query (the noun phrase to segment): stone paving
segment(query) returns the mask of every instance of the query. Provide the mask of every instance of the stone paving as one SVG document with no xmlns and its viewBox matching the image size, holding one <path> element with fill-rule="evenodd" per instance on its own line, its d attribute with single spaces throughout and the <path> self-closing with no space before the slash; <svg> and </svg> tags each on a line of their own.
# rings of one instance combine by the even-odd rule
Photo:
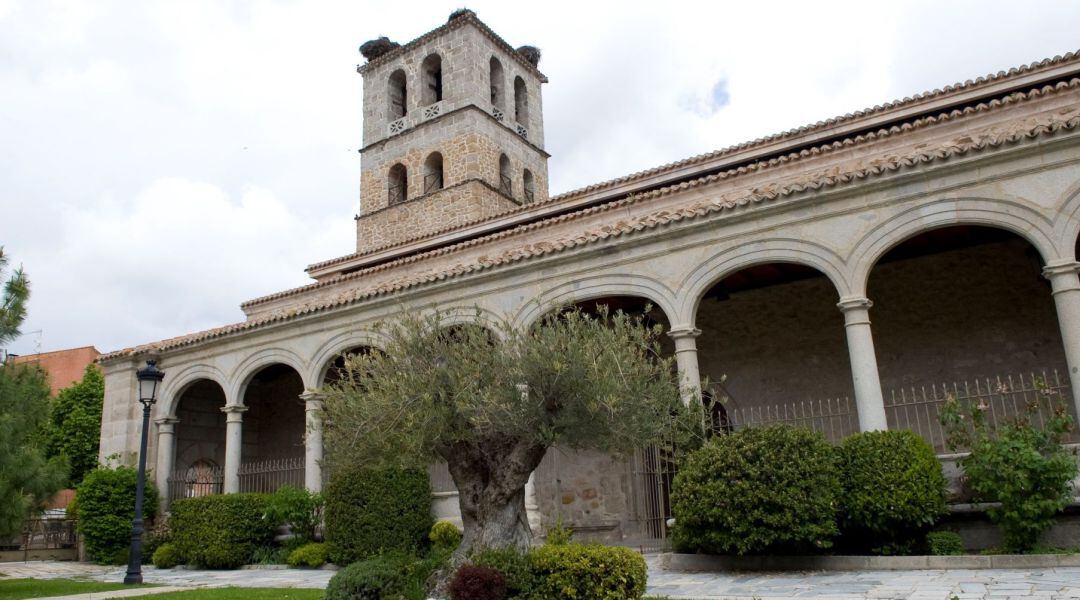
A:
<svg viewBox="0 0 1080 600">
<path fill-rule="evenodd" d="M 688 573 L 661 570 L 657 557 L 649 557 L 649 594 L 667 596 L 673 599 L 720 600 L 779 600 L 812 598 L 834 600 L 876 599 L 951 600 L 954 596 L 961 600 L 1059 599 L 1080 599 L 1080 567 L 1023 570 L 1017 569 L 816 572 L 730 573 Z M 226 586 L 323 588 L 334 573 L 326 570 L 260 569 L 229 571 L 202 571 L 146 567 L 143 574 L 145 582 L 181 587 L 219 587 Z M 0 572 L 10 577 L 53 578 L 83 578 L 104 581 L 121 581 L 125 568 L 61 562 L 0 563 Z"/>
</svg>

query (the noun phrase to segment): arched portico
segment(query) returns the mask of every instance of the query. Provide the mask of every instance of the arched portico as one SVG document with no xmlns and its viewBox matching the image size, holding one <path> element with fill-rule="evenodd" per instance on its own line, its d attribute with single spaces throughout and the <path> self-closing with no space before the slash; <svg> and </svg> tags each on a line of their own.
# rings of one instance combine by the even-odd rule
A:
<svg viewBox="0 0 1080 600">
<path fill-rule="evenodd" d="M 157 462 L 155 476 L 163 507 L 175 499 L 194 495 L 195 491 L 214 493 L 221 492 L 221 471 L 214 468 L 224 464 L 226 423 L 222 408 L 227 404 L 224 389 L 218 381 L 195 375 L 213 372 L 202 369 L 190 369 L 181 373 L 177 383 L 169 390 L 167 412 L 155 420 L 157 427 Z M 198 475 L 197 481 L 188 475 Z M 195 466 L 203 467 L 195 473 Z"/>
</svg>

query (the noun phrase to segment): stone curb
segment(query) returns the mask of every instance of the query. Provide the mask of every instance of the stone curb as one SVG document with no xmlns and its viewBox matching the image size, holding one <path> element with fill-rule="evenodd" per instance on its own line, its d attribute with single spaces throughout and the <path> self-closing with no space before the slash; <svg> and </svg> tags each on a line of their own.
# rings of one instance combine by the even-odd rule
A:
<svg viewBox="0 0 1080 600">
<path fill-rule="evenodd" d="M 125 598 L 156 594 L 188 590 L 193 589 L 189 587 L 167 586 L 156 587 L 136 588 L 116 590 L 85 593 L 58 596 L 42 597 L 36 600 L 100 600 L 116 598 Z"/>
<path fill-rule="evenodd" d="M 950 556 L 731 556 L 666 553 L 660 556 L 660 565 L 665 570 L 689 572 L 732 571 L 820 571 L 985 569 L 1003 568 L 1024 569 L 1067 567 L 1080 567 L 1080 555 L 1035 554 L 1031 555 L 972 555 Z"/>
</svg>

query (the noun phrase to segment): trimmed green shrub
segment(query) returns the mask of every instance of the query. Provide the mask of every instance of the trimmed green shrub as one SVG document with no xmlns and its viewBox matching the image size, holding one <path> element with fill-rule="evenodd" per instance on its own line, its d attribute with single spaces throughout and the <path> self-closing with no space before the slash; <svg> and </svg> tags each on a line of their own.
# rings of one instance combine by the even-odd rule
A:
<svg viewBox="0 0 1080 600">
<path fill-rule="evenodd" d="M 431 513 L 431 490 L 427 472 L 416 469 L 352 469 L 334 473 L 324 493 L 325 503 L 325 537 L 329 547 L 329 559 L 336 564 L 343 565 L 388 552 L 418 553 L 427 546 L 427 537 L 433 525 Z"/>
<path fill-rule="evenodd" d="M 265 494 L 248 494 L 215 495 L 177 500 L 172 505 L 170 520 L 173 544 L 188 563 L 211 569 L 229 569 L 238 567 L 251 561 L 257 549 L 271 543 L 277 526 L 265 518 L 267 501 Z"/>
<path fill-rule="evenodd" d="M 287 564 L 292 567 L 302 567 L 317 568 L 323 566 L 327 561 L 327 548 L 325 544 L 321 543 L 309 543 L 295 549 L 289 553 L 287 560 Z"/>
<path fill-rule="evenodd" d="M 154 566 L 161 569 L 170 569 L 182 563 L 183 559 L 173 544 L 169 543 L 164 543 L 153 551 L 151 560 Z"/>
<path fill-rule="evenodd" d="M 453 552 L 459 546 L 463 536 L 462 532 L 452 523 L 448 521 L 442 520 L 435 523 L 432 527 L 428 537 L 431 542 L 433 547 L 441 551 L 448 551 Z"/>
<path fill-rule="evenodd" d="M 449 592 L 452 600 L 503 600 L 506 596 L 506 584 L 505 579 L 501 573 L 489 567 L 467 565 L 463 565 L 455 573 L 449 585 Z"/>
<path fill-rule="evenodd" d="M 930 554 L 936 556 L 959 555 L 964 554 L 964 548 L 963 541 L 960 535 L 951 531 L 933 531 L 926 534 L 926 544 Z"/>
<path fill-rule="evenodd" d="M 564 526 L 560 516 L 558 521 L 551 527 L 546 530 L 544 545 L 564 545 L 570 543 L 573 537 L 573 529 Z"/>
<path fill-rule="evenodd" d="M 570 543 L 563 545 L 547 545 L 532 550 L 528 555 L 536 580 L 535 596 L 541 598 L 575 598 L 595 600 L 621 600 L 642 598 L 646 589 L 647 569 L 644 558 L 638 553 L 628 548 Z"/>
<path fill-rule="evenodd" d="M 127 562 L 127 552 L 130 545 L 136 490 L 137 473 L 135 468 L 121 466 L 114 468 L 101 467 L 88 473 L 78 487 L 76 493 L 78 505 L 78 529 L 90 557 L 97 562 L 107 564 L 123 564 Z M 156 516 L 158 501 L 157 491 L 152 482 L 147 479 L 144 496 L 144 521 Z"/>
<path fill-rule="evenodd" d="M 692 552 L 748 554 L 766 552 L 802 552 L 831 546 L 831 540 L 838 532 L 836 517 L 840 492 L 840 484 L 835 451 L 820 433 L 787 425 L 763 428 L 749 428 L 713 438 L 686 458 L 673 482 L 672 499 L 674 517 L 673 542 L 679 550 Z"/>
<path fill-rule="evenodd" d="M 843 543 L 857 549 L 886 554 L 907 554 L 923 538 L 925 534 L 945 512 L 946 480 L 932 447 L 918 435 L 907 430 L 857 432 L 843 440 L 838 449 L 842 488 L 840 525 Z"/>
<path fill-rule="evenodd" d="M 492 568 L 503 575 L 506 583 L 506 598 L 531 598 L 537 584 L 528 555 L 512 548 L 504 549 L 489 549 L 481 551 L 471 558 L 472 564 Z"/>
<path fill-rule="evenodd" d="M 267 497 L 266 518 L 275 525 L 288 525 L 293 536 L 288 545 L 292 547 L 297 547 L 314 540 L 316 536 L 316 530 L 321 520 L 323 501 L 321 494 L 311 492 L 307 490 L 286 484 Z"/>
<path fill-rule="evenodd" d="M 336 573 L 328 583 L 325 594 L 325 600 L 381 600 L 402 589 L 405 569 L 401 559 L 397 557 L 380 556 L 350 564 Z"/>
</svg>

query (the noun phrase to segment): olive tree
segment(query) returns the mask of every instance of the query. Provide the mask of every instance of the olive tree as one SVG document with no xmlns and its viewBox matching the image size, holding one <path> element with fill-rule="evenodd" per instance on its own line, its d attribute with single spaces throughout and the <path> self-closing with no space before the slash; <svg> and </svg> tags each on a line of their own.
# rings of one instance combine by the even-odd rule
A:
<svg viewBox="0 0 1080 600">
<path fill-rule="evenodd" d="M 458 490 L 465 536 L 456 556 L 464 556 L 474 548 L 527 547 L 532 540 L 524 505 L 524 486 L 551 446 L 599 450 L 619 454 L 690 431 L 701 419 L 682 405 L 673 360 L 660 355 L 660 326 L 647 327 L 640 318 L 604 310 L 591 316 L 573 309 L 550 314 L 533 327 L 521 331 L 508 326 L 448 325 L 443 312 L 420 316 L 408 313 L 382 326 L 387 342 L 383 350 L 347 358 L 341 380 L 326 388 L 325 417 L 329 467 L 358 463 L 420 466 L 440 459 L 446 462 Z"/>
</svg>

